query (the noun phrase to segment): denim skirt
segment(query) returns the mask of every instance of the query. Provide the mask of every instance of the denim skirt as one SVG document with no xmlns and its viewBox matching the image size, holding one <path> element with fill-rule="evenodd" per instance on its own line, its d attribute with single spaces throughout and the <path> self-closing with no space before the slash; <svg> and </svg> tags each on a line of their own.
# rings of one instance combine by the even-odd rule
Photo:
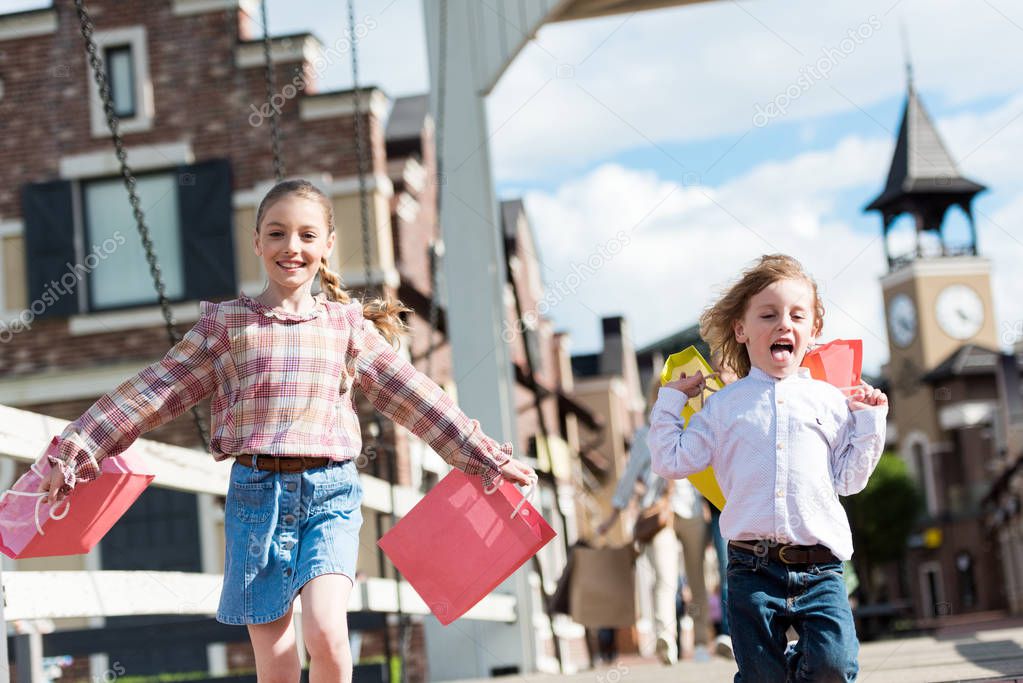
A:
<svg viewBox="0 0 1023 683">
<path fill-rule="evenodd" d="M 268 623 L 280 618 L 288 612 L 295 597 L 307 581 L 324 574 L 343 574 L 354 581 L 360 536 L 362 488 L 354 461 L 348 460 L 301 472 L 281 473 L 258 470 L 235 461 L 232 466 L 225 510 L 225 530 L 226 548 L 223 586 L 217 616 L 219 622 L 236 625 Z"/>
</svg>

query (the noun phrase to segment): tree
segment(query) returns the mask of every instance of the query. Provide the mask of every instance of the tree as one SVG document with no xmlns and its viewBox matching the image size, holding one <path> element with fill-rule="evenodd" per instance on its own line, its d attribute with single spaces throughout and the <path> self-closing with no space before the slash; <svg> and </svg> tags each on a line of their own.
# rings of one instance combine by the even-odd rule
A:
<svg viewBox="0 0 1023 683">
<path fill-rule="evenodd" d="M 903 460 L 894 453 L 886 452 L 882 456 L 866 487 L 861 493 L 844 499 L 851 526 L 859 573 L 868 602 L 874 600 L 873 567 L 901 560 L 905 553 L 907 540 L 922 510 L 923 498 Z"/>
</svg>

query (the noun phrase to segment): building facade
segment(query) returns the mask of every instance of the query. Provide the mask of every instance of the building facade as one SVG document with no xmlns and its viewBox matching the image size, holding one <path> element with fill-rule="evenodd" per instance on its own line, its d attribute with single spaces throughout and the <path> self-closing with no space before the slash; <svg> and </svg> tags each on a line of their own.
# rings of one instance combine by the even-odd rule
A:
<svg viewBox="0 0 1023 683">
<path fill-rule="evenodd" d="M 275 96 L 267 103 L 263 47 L 251 2 L 231 0 L 150 0 L 132 3 L 95 0 L 89 3 L 100 57 L 112 86 L 113 101 L 179 335 L 198 319 L 198 302 L 258 294 L 266 283 L 253 248 L 256 206 L 274 180 L 268 114 L 278 108 L 285 175 L 308 178 L 333 202 L 339 242 L 330 264 L 357 297 L 365 290 L 399 297 L 413 309 L 403 352 L 448 391 L 456 391 L 442 307 L 435 304 L 434 281 L 438 236 L 433 128 L 424 96 L 392 100 L 372 86 L 360 91 L 368 212 L 361 212 L 354 92 L 319 92 L 316 77 L 329 62 L 348 59 L 345 46 L 324 46 L 312 33 L 271 37 Z M 50 8 L 0 16 L 0 115 L 6 123 L 0 161 L 0 404 L 71 420 L 77 418 L 98 397 L 161 356 L 170 345 L 88 63 L 73 6 L 59 2 Z M 375 542 L 449 467 L 410 432 L 381 417 L 363 400 L 359 407 L 366 447 L 360 466 L 366 491 L 358 580 L 366 592 L 364 608 L 391 615 L 387 629 L 361 633 L 360 657 L 386 671 L 405 640 L 404 665 L 412 681 L 452 678 L 443 646 L 466 648 L 487 641 L 487 652 L 473 659 L 473 675 L 530 668 L 535 653 L 518 619 L 485 600 L 477 618 L 464 621 L 461 638 L 428 636 L 431 618 L 407 609 L 399 615 L 395 572 Z M 223 564 L 222 497 L 151 487 L 92 554 L 59 560 L 4 562 L 5 571 L 59 568 L 165 570 L 221 572 Z M 175 648 L 109 653 L 131 664 L 131 674 L 202 671 L 219 674 L 252 667 L 251 649 L 246 643 L 211 647 L 199 640 Z M 209 457 L 188 414 L 146 435 L 150 439 L 195 449 L 197 458 Z M 508 583 L 496 604 L 515 603 L 527 578 Z M 153 617 L 108 618 L 107 627 L 152 624 Z M 5 487 L 25 469 L 7 461 L 2 470 Z M 93 658 L 94 674 L 107 668 Z"/>
</svg>

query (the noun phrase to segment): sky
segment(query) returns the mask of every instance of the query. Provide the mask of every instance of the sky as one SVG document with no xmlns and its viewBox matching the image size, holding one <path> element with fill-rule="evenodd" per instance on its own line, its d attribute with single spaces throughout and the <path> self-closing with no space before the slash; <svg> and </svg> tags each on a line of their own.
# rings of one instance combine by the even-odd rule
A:
<svg viewBox="0 0 1023 683">
<path fill-rule="evenodd" d="M 599 350 L 601 316 L 624 315 L 639 346 L 693 324 L 724 287 L 762 253 L 785 252 L 798 258 L 819 283 L 827 309 L 822 339 L 863 338 L 865 371 L 875 375 L 888 356 L 880 278 L 886 272 L 879 216 L 861 211 L 883 188 L 906 93 L 906 53 L 911 56 L 915 85 L 963 175 L 989 187 L 974 202 L 980 252 L 992 261 L 996 324 L 1003 344 L 1009 346 L 1023 328 L 1023 278 L 1016 277 L 1023 251 L 1023 61 L 1023 4 L 1002 0 L 760 0 L 718 2 L 544 26 L 511 65 L 487 100 L 494 177 L 500 198 L 523 197 L 537 241 L 546 285 L 574 285 L 546 312 L 557 328 L 570 332 L 576 353 Z M 360 43 L 360 81 L 379 86 L 392 97 L 427 91 L 428 75 L 420 0 L 357 0 L 357 20 L 370 28 Z M 328 48 L 344 37 L 346 2 L 268 0 L 271 33 L 313 31 Z M 350 61 L 340 59 L 322 73 L 321 90 L 351 87 Z M 891 241 L 894 250 L 904 249 L 912 229 L 902 220 Z M 966 236 L 965 218 L 953 214 L 947 225 L 953 240 Z M 14 9 L 42 3 L 0 0 L 0 7 Z M 498 0 L 478 0 L 492 10 Z"/>
</svg>

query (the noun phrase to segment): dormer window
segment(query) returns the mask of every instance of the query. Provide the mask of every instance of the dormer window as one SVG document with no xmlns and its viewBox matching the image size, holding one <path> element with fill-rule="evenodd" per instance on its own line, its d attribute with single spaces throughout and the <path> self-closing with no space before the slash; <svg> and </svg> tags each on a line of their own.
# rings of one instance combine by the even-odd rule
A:
<svg viewBox="0 0 1023 683">
<path fill-rule="evenodd" d="M 104 58 L 104 62 L 106 66 L 106 74 L 111 91 L 111 97 L 115 112 L 119 118 L 134 118 L 137 110 L 136 88 L 132 47 L 128 44 L 106 47 Z"/>
<path fill-rule="evenodd" d="M 93 35 L 110 89 L 113 107 L 119 121 L 119 131 L 124 134 L 147 131 L 153 129 L 155 114 L 153 85 L 149 67 L 146 28 L 140 25 L 96 31 Z M 100 138 L 110 136 L 103 104 L 93 77 L 91 67 L 87 61 L 86 65 L 89 75 L 90 120 L 92 137 Z"/>
</svg>

